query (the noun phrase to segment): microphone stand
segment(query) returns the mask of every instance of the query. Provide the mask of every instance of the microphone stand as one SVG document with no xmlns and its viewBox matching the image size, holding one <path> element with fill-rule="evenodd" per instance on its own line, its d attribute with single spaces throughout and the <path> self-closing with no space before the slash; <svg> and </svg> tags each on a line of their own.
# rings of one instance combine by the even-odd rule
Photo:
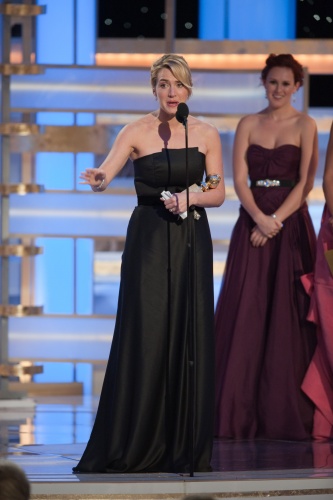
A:
<svg viewBox="0 0 333 500">
<path fill-rule="evenodd" d="M 193 292 L 193 283 L 192 274 L 195 267 L 193 266 L 192 237 L 192 231 L 194 218 L 190 215 L 189 194 L 189 176 L 188 153 L 188 135 L 187 116 L 183 116 L 183 123 L 185 130 L 185 157 L 186 179 L 186 192 L 187 214 L 187 274 L 187 311 L 188 315 L 187 338 L 188 355 L 189 377 L 189 412 L 188 416 L 189 428 L 189 455 L 190 477 L 194 477 L 194 444 L 195 430 L 194 425 L 195 385 L 194 341 L 194 313 Z"/>
</svg>

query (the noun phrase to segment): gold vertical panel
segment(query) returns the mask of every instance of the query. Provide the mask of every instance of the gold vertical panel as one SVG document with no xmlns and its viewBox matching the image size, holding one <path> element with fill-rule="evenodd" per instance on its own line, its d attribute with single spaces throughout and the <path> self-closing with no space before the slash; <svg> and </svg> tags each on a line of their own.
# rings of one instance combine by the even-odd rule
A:
<svg viewBox="0 0 333 500">
<path fill-rule="evenodd" d="M 0 305 L 0 316 L 4 316 L 7 317 L 11 316 L 16 317 L 24 317 L 29 316 L 42 315 L 43 313 L 43 306 L 28 306 L 20 304 L 16 305 L 12 305 L 7 304 L 3 305 Z"/>
<path fill-rule="evenodd" d="M 24 136 L 32 134 L 36 134 L 40 133 L 40 128 L 39 126 L 35 124 L 21 123 L 0 123 L 0 134 L 9 136 L 14 135 L 22 135 Z"/>
<path fill-rule="evenodd" d="M 43 373 L 43 367 L 42 365 L 32 366 L 34 365 L 29 366 L 25 366 L 20 364 L 0 364 L 0 376 L 3 377 L 7 377 L 16 376 L 18 377 L 22 375 L 31 375 Z"/>
<path fill-rule="evenodd" d="M 92 126 L 43 126 L 43 133 L 39 135 L 23 136 L 11 136 L 10 141 L 11 151 L 18 153 L 29 152 L 70 152 L 74 153 L 85 152 L 91 152 L 97 154 L 106 154 L 110 148 L 110 140 L 108 127 L 104 125 L 96 125 Z"/>
<path fill-rule="evenodd" d="M 43 248 L 41 247 L 22 245 L 0 245 L 0 256 L 7 256 L 28 257 L 37 255 L 43 253 Z"/>
<path fill-rule="evenodd" d="M 30 152 L 24 152 L 21 156 L 22 167 L 21 168 L 21 180 L 23 184 L 29 184 L 34 177 L 34 173 L 35 159 L 34 155 Z"/>
<path fill-rule="evenodd" d="M 44 186 L 42 185 L 30 184 L 25 184 L 21 183 L 19 184 L 0 184 L 0 195 L 4 195 L 15 194 L 24 195 L 32 193 L 40 193 L 44 192 Z"/>
<path fill-rule="evenodd" d="M 19 16 L 17 17 L 26 16 L 35 16 L 46 13 L 46 6 L 42 6 L 23 4 L 25 5 L 19 4 L 0 4 L 0 14 L 8 16 Z"/>
<path fill-rule="evenodd" d="M 20 292 L 21 302 L 25 304 L 31 304 L 31 305 L 35 303 L 35 269 L 36 259 L 32 258 L 23 258 L 21 264 L 21 279 Z M 43 253 L 43 247 L 34 247 L 34 238 L 22 238 L 22 244 L 28 246 L 30 245 L 33 248 L 37 248 L 41 251 L 38 253 Z"/>
<path fill-rule="evenodd" d="M 6 63 L 8 64 L 0 64 L 0 74 L 7 75 L 36 75 L 45 73 L 45 71 L 44 67 L 39 65 L 33 64 L 12 64 Z"/>
<path fill-rule="evenodd" d="M 22 303 L 27 304 L 33 304 L 35 301 L 34 278 L 35 276 L 35 259 L 31 258 L 24 258 L 21 263 L 21 274 L 20 295 L 20 299 Z"/>
</svg>

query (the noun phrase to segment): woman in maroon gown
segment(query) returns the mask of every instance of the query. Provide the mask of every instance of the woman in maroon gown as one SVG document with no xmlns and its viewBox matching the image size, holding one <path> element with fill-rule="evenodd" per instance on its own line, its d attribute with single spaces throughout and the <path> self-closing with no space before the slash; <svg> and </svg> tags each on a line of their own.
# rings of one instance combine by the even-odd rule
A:
<svg viewBox="0 0 333 500">
<path fill-rule="evenodd" d="M 315 254 L 316 237 L 305 200 L 313 185 L 317 162 L 317 134 L 315 122 L 307 115 L 296 110 L 291 103 L 293 95 L 303 83 L 303 69 L 291 54 L 270 54 L 261 75 L 269 105 L 259 113 L 243 117 L 236 130 L 233 160 L 235 190 L 241 202 L 240 213 L 232 234 L 224 278 L 216 310 L 216 406 L 215 435 L 224 438 L 257 438 L 302 440 L 311 437 L 313 414 L 313 404 L 301 389 L 301 384 L 314 350 L 316 341 L 314 325 L 306 321 L 309 299 L 302 286 L 300 276 L 313 270 Z"/>
<path fill-rule="evenodd" d="M 317 325 L 318 344 L 312 360 L 303 383 L 302 388 L 315 405 L 313 435 L 314 439 L 333 439 L 333 433 L 333 123 L 332 123 L 326 158 L 323 186 L 326 201 L 323 212 L 320 231 L 318 236 L 316 261 L 314 273 L 304 277 L 304 283 L 311 296 L 311 303 L 308 318 Z M 331 253 L 331 260 L 326 258 Z"/>
</svg>

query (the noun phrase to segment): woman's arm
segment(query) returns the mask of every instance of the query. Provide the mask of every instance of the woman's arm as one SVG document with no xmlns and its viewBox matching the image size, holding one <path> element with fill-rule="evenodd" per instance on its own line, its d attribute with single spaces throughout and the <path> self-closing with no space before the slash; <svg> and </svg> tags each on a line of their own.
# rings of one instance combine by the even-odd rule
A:
<svg viewBox="0 0 333 500">
<path fill-rule="evenodd" d="M 325 165 L 323 181 L 323 187 L 326 203 L 331 216 L 333 216 L 333 123 L 332 121 L 329 140 L 327 148 Z M 333 220 L 332 223 L 333 226 Z"/>
<path fill-rule="evenodd" d="M 203 192 L 202 191 L 189 193 L 189 202 L 190 206 L 194 205 L 200 207 L 216 207 L 221 206 L 225 198 L 225 189 L 223 169 L 222 150 L 221 140 L 218 130 L 213 126 L 203 122 L 201 129 L 203 135 L 206 148 L 205 160 L 206 162 L 206 175 L 210 175 L 215 174 L 220 175 L 221 179 L 217 187 Z M 181 213 L 185 211 L 187 207 L 186 190 L 177 194 L 178 202 L 176 213 Z M 174 208 L 173 200 L 165 202 L 166 208 Z"/>
<path fill-rule="evenodd" d="M 88 168 L 80 174 L 81 184 L 89 184 L 94 191 L 104 191 L 110 183 L 123 167 L 133 150 L 133 140 L 135 132 L 139 125 L 135 122 L 124 127 L 123 127 L 117 136 L 111 149 L 104 161 L 98 168 Z"/>
<path fill-rule="evenodd" d="M 281 221 L 283 221 L 298 209 L 304 202 L 309 193 L 313 187 L 315 175 L 318 163 L 318 141 L 317 128 L 314 120 L 307 115 L 303 115 L 300 122 L 301 138 L 301 160 L 299 174 L 299 179 L 296 185 L 282 204 L 275 212 L 277 217 Z"/>
</svg>

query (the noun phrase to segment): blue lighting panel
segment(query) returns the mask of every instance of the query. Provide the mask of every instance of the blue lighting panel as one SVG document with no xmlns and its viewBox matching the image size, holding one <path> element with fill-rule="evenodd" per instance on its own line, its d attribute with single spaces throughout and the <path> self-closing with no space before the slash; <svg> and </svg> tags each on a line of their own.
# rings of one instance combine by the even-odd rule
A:
<svg viewBox="0 0 333 500">
<path fill-rule="evenodd" d="M 39 64 L 74 64 L 74 4 L 73 0 L 38 0 L 38 5 L 46 5 L 46 13 L 37 17 L 37 38 L 36 59 Z"/>
<path fill-rule="evenodd" d="M 77 21 L 76 25 L 77 33 L 77 64 L 88 65 L 95 64 L 96 40 L 97 36 L 96 29 L 96 4 L 97 4 L 96 0 L 77 0 Z"/>
<path fill-rule="evenodd" d="M 83 112 L 79 112 L 76 116 L 76 124 L 82 126 L 90 126 L 95 124 L 95 115 L 92 113 Z"/>
<path fill-rule="evenodd" d="M 199 38 L 206 40 L 221 40 L 226 38 L 226 24 L 227 20 L 226 15 L 226 0 L 199 0 Z"/>
<path fill-rule="evenodd" d="M 277 40 L 294 39 L 296 31 L 296 0 L 233 0 L 229 2 L 229 29 L 228 38 L 234 40 Z"/>
<path fill-rule="evenodd" d="M 94 270 L 94 241 L 91 239 L 78 239 L 76 242 L 76 312 L 79 314 L 93 314 L 93 292 Z"/>
<path fill-rule="evenodd" d="M 36 115 L 37 124 L 42 125 L 49 125 L 70 126 L 74 125 L 74 114 L 71 112 L 38 112 Z"/>
<path fill-rule="evenodd" d="M 74 153 L 59 153 L 55 152 L 51 153 L 46 152 L 36 153 L 36 183 L 44 185 L 45 189 L 52 190 L 69 190 L 73 189 L 75 183 L 74 178 Z"/>
<path fill-rule="evenodd" d="M 89 191 L 90 193 L 91 189 L 90 186 L 80 184 L 81 180 L 79 178 L 79 174 L 87 168 L 94 168 L 94 153 L 78 153 L 76 156 L 76 168 L 75 189 L 80 190 Z M 78 113 L 76 116 L 76 123 L 81 126 L 84 125 L 88 126 L 95 124 L 95 115 L 91 113 Z"/>
<path fill-rule="evenodd" d="M 3 42 L 2 37 L 3 39 L 2 35 L 3 31 L 3 16 L 0 16 L 0 34 L 1 32 L 0 41 L 0 61 L 3 62 L 2 51 Z"/>
<path fill-rule="evenodd" d="M 36 238 L 36 244 L 43 247 L 43 253 L 36 262 L 35 287 L 36 303 L 43 305 L 45 314 L 74 314 L 74 240 L 69 238 Z"/>
<path fill-rule="evenodd" d="M 76 18 L 74 20 L 74 0 L 38 0 L 38 5 L 46 5 L 46 13 L 37 17 L 37 61 L 41 64 L 94 64 L 95 60 L 96 38 L 96 0 L 76 0 L 77 7 Z"/>
<path fill-rule="evenodd" d="M 296 33 L 296 0 L 199 0 L 199 38 L 207 40 L 221 40 L 225 39 L 238 40 L 276 40 L 295 39 Z"/>
<path fill-rule="evenodd" d="M 94 154 L 92 153 L 78 153 L 76 156 L 76 184 L 75 188 L 78 190 L 91 192 L 91 189 L 89 185 L 81 184 L 80 185 L 81 180 L 78 175 L 85 170 L 87 168 L 93 168 L 94 166 Z"/>
<path fill-rule="evenodd" d="M 85 240 L 75 241 L 69 238 L 40 238 L 38 244 L 44 248 L 44 253 L 36 258 L 35 289 L 36 303 L 44 305 L 44 313 L 49 314 L 73 314 L 77 309 L 82 314 L 92 313 L 93 259 L 93 240 Z M 37 17 L 36 46 L 36 60 L 39 64 L 84 65 L 95 64 L 96 32 L 96 0 L 37 0 L 37 5 L 46 5 L 46 14 Z M 89 165 L 93 163 L 93 155 L 86 157 L 78 155 L 77 162 L 74 154 L 51 152 L 36 154 L 36 182 L 44 185 L 46 189 L 55 190 L 73 189 L 77 182 L 77 163 L 84 162 Z M 92 115 L 84 114 L 75 117 L 73 113 L 39 113 L 37 120 L 37 124 L 54 125 L 92 124 L 93 120 Z M 61 217 L 60 234 L 72 234 L 73 227 L 66 211 L 61 207 L 65 196 L 60 193 L 56 209 L 49 205 L 37 215 L 43 226 L 48 215 L 53 220 L 55 214 Z M 56 86 L 59 96 L 68 103 L 68 107 L 72 109 L 73 103 L 68 80 L 72 79 L 72 68 L 66 69 L 59 68 Z M 65 107 L 62 100 L 50 95 L 38 88 L 37 107 Z M 35 106 L 28 89 L 22 80 L 18 80 L 18 92 L 22 100 L 21 105 Z M 53 370 L 49 370 L 48 379 L 60 381 L 59 368 L 56 364 Z M 91 391 L 90 372 L 82 369 L 81 378 Z M 79 107 L 85 101 L 82 92 L 79 96 Z M 48 220 L 48 226 L 53 233 L 56 228 Z M 61 380 L 71 375 L 63 371 Z M 39 85 L 35 77 L 33 85 Z M 75 194 L 71 206 L 75 204 Z"/>
</svg>

